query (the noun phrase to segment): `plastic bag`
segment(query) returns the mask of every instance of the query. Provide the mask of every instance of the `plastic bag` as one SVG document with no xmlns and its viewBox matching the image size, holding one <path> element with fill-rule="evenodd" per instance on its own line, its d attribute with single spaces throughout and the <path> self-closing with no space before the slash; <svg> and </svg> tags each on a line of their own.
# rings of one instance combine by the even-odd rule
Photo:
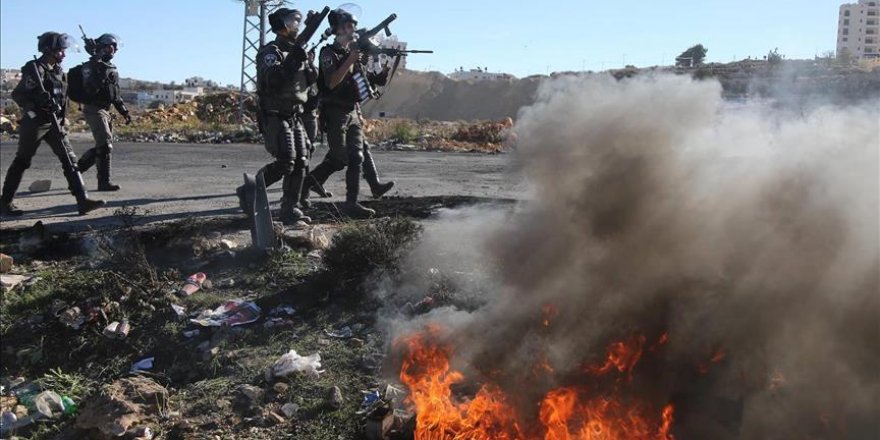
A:
<svg viewBox="0 0 880 440">
<path fill-rule="evenodd" d="M 274 377 L 283 377 L 298 372 L 304 373 L 308 376 L 317 379 L 324 370 L 321 370 L 321 361 L 320 354 L 316 353 L 308 356 L 301 356 L 293 349 L 281 356 L 273 365 L 271 370 Z"/>
</svg>

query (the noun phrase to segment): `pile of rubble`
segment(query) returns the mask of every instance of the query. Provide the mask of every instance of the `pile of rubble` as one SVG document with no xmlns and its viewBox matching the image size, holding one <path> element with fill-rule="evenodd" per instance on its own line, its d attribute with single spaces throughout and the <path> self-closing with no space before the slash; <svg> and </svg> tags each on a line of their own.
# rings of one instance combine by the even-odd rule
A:
<svg viewBox="0 0 880 440">
<path fill-rule="evenodd" d="M 486 152 L 496 153 L 503 151 L 511 146 L 513 121 L 510 117 L 498 121 L 458 122 L 399 119 L 367 119 L 366 127 L 367 140 L 380 148 L 392 150 L 453 151 Z"/>
<path fill-rule="evenodd" d="M 174 104 L 168 107 L 161 105 L 155 109 L 147 111 L 139 116 L 139 121 L 160 126 L 173 124 L 179 122 L 199 122 L 207 124 L 239 124 L 240 95 L 236 93 L 220 93 L 200 96 L 191 101 Z M 254 98 L 249 96 L 245 98 L 244 105 L 245 113 L 243 123 L 251 123 L 255 120 L 256 106 Z"/>
</svg>

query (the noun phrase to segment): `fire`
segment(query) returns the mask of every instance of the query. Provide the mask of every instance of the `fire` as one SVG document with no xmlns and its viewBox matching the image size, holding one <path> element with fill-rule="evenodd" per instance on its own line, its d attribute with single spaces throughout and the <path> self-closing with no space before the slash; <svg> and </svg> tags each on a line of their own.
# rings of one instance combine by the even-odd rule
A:
<svg viewBox="0 0 880 440">
<path fill-rule="evenodd" d="M 453 394 L 452 387 L 465 381 L 464 374 L 451 368 L 450 361 L 454 351 L 450 345 L 439 342 L 437 328 L 403 338 L 397 344 L 405 351 L 399 378 L 411 390 L 407 401 L 417 413 L 415 436 L 417 440 L 497 439 L 502 440 L 671 440 L 674 411 L 672 404 L 667 404 L 660 409 L 623 395 L 617 384 L 606 391 L 599 391 L 599 386 L 577 385 L 548 390 L 537 404 L 538 414 L 524 414 L 501 388 L 491 383 L 483 384 L 471 399 L 461 399 Z M 603 379 L 606 375 L 627 377 L 641 358 L 645 337 L 635 336 L 609 345 L 604 361 L 582 369 L 587 379 Z M 552 374 L 553 370 L 548 364 L 545 371 Z M 612 383 L 621 384 L 620 379 Z"/>
<path fill-rule="evenodd" d="M 559 312 L 555 305 L 551 304 L 547 304 L 542 307 L 542 325 L 546 327 L 550 325 L 552 320 L 557 316 Z"/>
</svg>

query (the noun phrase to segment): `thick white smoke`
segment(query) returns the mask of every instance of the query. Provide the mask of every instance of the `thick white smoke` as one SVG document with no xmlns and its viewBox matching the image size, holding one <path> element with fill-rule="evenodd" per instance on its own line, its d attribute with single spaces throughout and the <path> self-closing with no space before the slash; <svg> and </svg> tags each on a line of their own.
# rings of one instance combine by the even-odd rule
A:
<svg viewBox="0 0 880 440">
<path fill-rule="evenodd" d="M 610 78 L 568 76 L 543 83 L 534 105 L 521 110 L 515 129 L 518 140 L 516 161 L 536 192 L 511 213 L 478 210 L 456 214 L 427 229 L 425 243 L 414 252 L 413 267 L 442 267 L 459 292 L 481 292 L 470 303 L 437 309 L 414 320 L 393 321 L 398 334 L 432 321 L 450 327 L 457 350 L 456 364 L 465 370 L 502 371 L 501 385 L 528 395 L 529 385 L 518 372 L 530 368 L 539 353 L 562 374 L 602 354 L 608 341 L 635 333 L 670 333 L 667 356 L 649 393 L 662 400 L 738 402 L 742 410 L 733 423 L 717 428 L 728 415 L 696 410 L 679 422 L 684 438 L 782 438 L 862 437 L 879 432 L 875 417 L 880 409 L 880 237 L 878 230 L 880 125 L 877 102 L 862 107 L 817 107 L 799 116 L 776 114 L 771 108 L 724 103 L 718 83 L 668 76 L 619 81 Z M 727 355 L 704 379 L 690 377 L 687 368 L 721 350 Z M 557 312 L 550 327 L 541 326 L 542 309 L 551 304 Z M 428 287 L 406 283 L 390 287 L 408 295 Z M 459 277 L 469 266 L 483 276 Z"/>
</svg>

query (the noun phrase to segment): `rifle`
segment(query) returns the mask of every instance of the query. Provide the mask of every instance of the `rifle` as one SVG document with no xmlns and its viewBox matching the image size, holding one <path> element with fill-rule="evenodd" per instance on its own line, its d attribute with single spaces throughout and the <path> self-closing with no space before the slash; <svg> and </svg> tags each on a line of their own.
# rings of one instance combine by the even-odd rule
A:
<svg viewBox="0 0 880 440">
<path fill-rule="evenodd" d="M 296 37 L 296 44 L 302 47 L 306 46 L 308 42 L 313 36 L 330 11 L 330 7 L 326 6 L 319 12 L 310 11 L 304 23 L 305 25 L 303 31 Z"/>
<path fill-rule="evenodd" d="M 430 50 L 406 50 L 391 48 L 381 48 L 371 39 L 381 31 L 384 30 L 386 36 L 390 37 L 392 33 L 389 26 L 397 17 L 396 13 L 392 13 L 384 20 L 372 29 L 361 29 L 356 31 L 358 48 L 364 53 L 377 59 L 379 55 L 385 55 L 395 58 L 394 64 L 386 81 L 386 91 L 400 64 L 402 58 L 410 54 L 434 53 Z M 374 90 L 372 85 L 368 85 L 370 95 L 376 100 L 382 95 Z"/>
<path fill-rule="evenodd" d="M 409 54 L 434 54 L 433 50 L 407 50 L 392 48 L 384 48 L 373 44 L 365 50 L 366 54 L 372 56 L 385 55 L 390 57 L 405 56 Z"/>
<path fill-rule="evenodd" d="M 82 26 L 78 25 L 82 35 L 82 39 L 84 42 L 86 52 L 91 56 L 95 56 L 96 45 L 95 40 L 91 38 L 88 38 Z"/>
</svg>

